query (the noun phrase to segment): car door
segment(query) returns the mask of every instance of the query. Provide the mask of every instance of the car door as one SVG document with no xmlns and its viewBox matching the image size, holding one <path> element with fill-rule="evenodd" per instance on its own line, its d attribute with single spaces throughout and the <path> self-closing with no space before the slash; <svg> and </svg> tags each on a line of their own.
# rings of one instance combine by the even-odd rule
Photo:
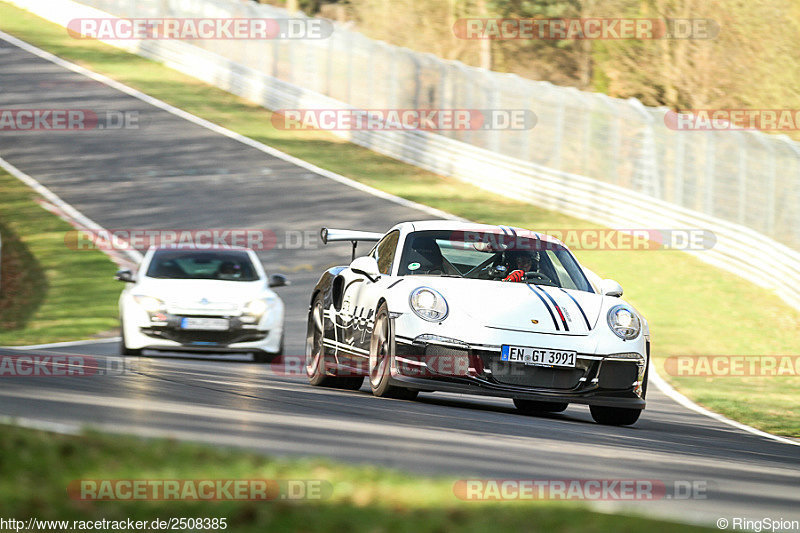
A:
<svg viewBox="0 0 800 533">
<path fill-rule="evenodd" d="M 385 290 L 391 283 L 391 271 L 399 241 L 400 231 L 396 230 L 387 234 L 373 249 L 369 255 L 375 258 L 381 275 L 379 279 L 373 281 L 360 274 L 356 274 L 347 268 L 345 272 L 345 285 L 342 298 L 341 329 L 342 337 L 340 342 L 347 346 L 339 356 L 339 363 L 357 368 L 364 368 L 368 358 L 370 340 L 378 301 Z"/>
</svg>

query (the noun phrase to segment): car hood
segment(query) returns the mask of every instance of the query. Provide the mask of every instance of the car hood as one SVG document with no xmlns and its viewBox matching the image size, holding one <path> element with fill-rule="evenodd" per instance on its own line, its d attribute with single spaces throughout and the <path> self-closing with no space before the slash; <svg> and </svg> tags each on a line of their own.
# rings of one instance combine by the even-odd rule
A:
<svg viewBox="0 0 800 533">
<path fill-rule="evenodd" d="M 218 311 L 229 310 L 234 311 L 246 302 L 263 296 L 266 289 L 264 281 L 260 280 L 249 282 L 214 280 L 195 280 L 143 278 L 134 289 L 134 293 L 152 296 L 162 300 L 166 303 L 169 311 L 174 312 L 182 310 L 213 310 Z"/>
<path fill-rule="evenodd" d="M 488 327 L 538 333 L 573 335 L 587 335 L 596 325 L 603 306 L 603 296 L 582 291 L 522 283 L 504 283 L 493 281 L 464 279 L 460 278 L 426 277 L 419 276 L 419 285 L 427 285 L 441 292 L 447 301 L 451 310 L 466 314 L 478 322 Z"/>
</svg>

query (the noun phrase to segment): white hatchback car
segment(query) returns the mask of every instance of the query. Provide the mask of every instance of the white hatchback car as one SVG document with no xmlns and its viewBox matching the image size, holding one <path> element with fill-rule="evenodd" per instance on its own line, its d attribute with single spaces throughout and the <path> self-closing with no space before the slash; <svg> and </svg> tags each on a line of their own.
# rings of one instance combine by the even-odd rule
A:
<svg viewBox="0 0 800 533">
<path fill-rule="evenodd" d="M 121 355 L 139 355 L 143 350 L 195 352 L 199 353 L 248 352 L 253 354 L 255 362 L 266 362 L 283 353 L 284 304 L 272 288 L 288 284 L 286 278 L 278 273 L 268 277 L 254 251 L 242 248 L 203 249 L 174 247 L 170 248 L 150 248 L 135 275 L 129 270 L 120 270 L 115 278 L 128 284 L 120 296 L 119 307 L 122 336 L 120 349 Z"/>
</svg>

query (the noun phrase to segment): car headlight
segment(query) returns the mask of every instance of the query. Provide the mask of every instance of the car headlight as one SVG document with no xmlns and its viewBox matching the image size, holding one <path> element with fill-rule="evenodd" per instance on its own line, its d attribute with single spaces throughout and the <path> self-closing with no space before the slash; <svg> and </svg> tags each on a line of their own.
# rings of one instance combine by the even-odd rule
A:
<svg viewBox="0 0 800 533">
<path fill-rule="evenodd" d="M 616 305 L 610 309 L 607 315 L 608 324 L 611 330 L 619 337 L 624 340 L 630 340 L 634 339 L 639 335 L 641 328 L 641 324 L 640 320 L 634 311 L 629 307 L 625 305 Z"/>
<path fill-rule="evenodd" d="M 270 306 L 270 302 L 265 299 L 256 299 L 247 303 L 244 308 L 244 312 L 249 315 L 256 316 L 261 316 L 268 310 Z"/>
<path fill-rule="evenodd" d="M 145 311 L 153 313 L 159 311 L 165 310 L 165 305 L 163 301 L 157 298 L 149 296 L 143 295 L 134 295 L 133 298 Z"/>
<path fill-rule="evenodd" d="M 443 296 L 435 290 L 427 287 L 420 287 L 411 292 L 410 298 L 410 306 L 416 315 L 425 320 L 435 322 L 443 321 L 447 316 L 449 311 L 447 303 Z"/>
</svg>

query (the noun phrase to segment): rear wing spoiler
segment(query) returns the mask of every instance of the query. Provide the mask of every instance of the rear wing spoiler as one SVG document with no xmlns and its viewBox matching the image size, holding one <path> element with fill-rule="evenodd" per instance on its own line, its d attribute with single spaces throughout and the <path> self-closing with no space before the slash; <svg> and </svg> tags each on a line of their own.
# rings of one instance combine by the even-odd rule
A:
<svg viewBox="0 0 800 533">
<path fill-rule="evenodd" d="M 370 242 L 377 243 L 385 235 L 382 233 L 368 232 L 352 230 L 336 229 L 323 227 L 320 232 L 320 236 L 323 243 L 326 244 L 333 242 L 352 242 L 352 259 L 356 258 L 356 250 L 358 242 Z"/>
</svg>

